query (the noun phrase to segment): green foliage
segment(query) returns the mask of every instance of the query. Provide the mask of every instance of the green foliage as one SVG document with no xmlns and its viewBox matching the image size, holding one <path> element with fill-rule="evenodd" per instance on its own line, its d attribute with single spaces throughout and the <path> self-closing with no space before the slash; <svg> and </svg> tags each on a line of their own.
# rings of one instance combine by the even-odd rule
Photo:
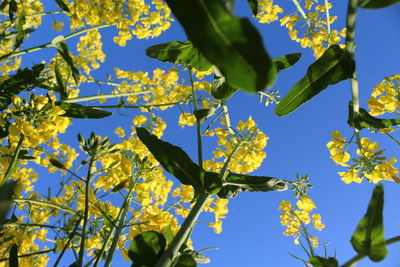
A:
<svg viewBox="0 0 400 267">
<path fill-rule="evenodd" d="M 350 109 L 349 124 L 353 127 L 359 130 L 363 129 L 364 128 L 371 128 L 378 129 L 389 128 L 393 126 L 400 125 L 400 119 L 381 119 L 370 115 L 365 109 L 361 108 L 360 107 L 359 113 L 355 118 L 351 118 L 353 117 L 353 112 L 352 105 L 350 105 Z"/>
<path fill-rule="evenodd" d="M 88 106 L 84 106 L 79 104 L 73 103 L 69 103 L 57 101 L 56 104 L 62 108 L 66 111 L 63 115 L 68 117 L 75 118 L 80 118 L 97 119 L 106 117 L 112 115 L 112 112 L 104 111 L 106 110 L 101 110 Z"/>
<path fill-rule="evenodd" d="M 225 77 L 221 76 L 215 76 L 215 78 L 212 84 L 211 92 L 212 96 L 216 99 L 222 100 L 226 100 L 232 97 L 232 96 L 238 89 L 231 86 L 225 81 Z"/>
<path fill-rule="evenodd" d="M 61 35 L 53 39 L 52 43 L 57 49 L 59 53 L 66 62 L 68 66 L 72 73 L 73 78 L 77 86 L 78 84 L 79 86 L 80 74 L 79 76 L 79 71 L 74 64 L 73 60 L 71 56 L 67 45 L 65 41 L 64 40 L 64 36 Z"/>
<path fill-rule="evenodd" d="M 280 116 L 286 115 L 294 111 L 300 106 L 311 99 L 330 85 L 335 84 L 351 77 L 355 67 L 355 65 L 349 53 L 342 49 L 338 45 L 334 45 L 329 48 L 325 52 L 317 61 L 310 65 L 305 76 L 297 83 L 292 88 L 288 94 L 280 101 L 275 110 L 275 113 Z"/>
<path fill-rule="evenodd" d="M 17 183 L 18 182 L 13 181 L 12 182 L 8 182 L 0 186 L 0 226 L 7 222 L 7 215 L 9 211 L 12 204 L 12 200 L 13 196 Z"/>
<path fill-rule="evenodd" d="M 58 91 L 62 100 L 67 98 L 68 97 L 67 90 L 67 80 L 63 81 L 63 79 L 60 71 L 59 68 L 58 62 L 56 60 L 55 67 L 55 75 L 58 88 Z"/>
<path fill-rule="evenodd" d="M 0 85 L 0 111 L 3 111 L 7 106 L 11 104 L 11 97 L 17 95 L 23 91 L 27 91 L 32 89 L 36 86 L 41 87 L 43 80 L 40 76 L 45 66 L 44 64 L 37 64 L 32 67 L 32 70 L 25 68 L 19 69 L 16 74 L 12 75 L 2 83 Z"/>
<path fill-rule="evenodd" d="M 336 258 L 333 257 L 325 258 L 317 256 L 312 256 L 309 261 L 309 265 L 310 264 L 314 267 L 338 267 L 339 265 L 336 259 Z"/>
<path fill-rule="evenodd" d="M 176 261 L 174 258 L 174 262 L 171 265 L 171 267 L 196 267 L 197 265 L 195 260 L 192 256 L 188 254 L 184 254 L 176 258 Z"/>
<path fill-rule="evenodd" d="M 128 254 L 130 258 L 133 262 L 132 267 L 154 267 L 157 261 L 165 250 L 166 245 L 166 241 L 163 235 L 155 231 L 146 231 L 134 237 L 129 248 Z"/>
<path fill-rule="evenodd" d="M 207 71 L 212 65 L 200 52 L 190 41 L 183 41 L 185 42 L 177 41 L 167 43 L 159 44 L 150 47 L 146 49 L 146 55 L 164 62 L 169 62 L 180 65 L 184 65 L 192 67 L 200 71 Z"/>
<path fill-rule="evenodd" d="M 275 67 L 263 46 L 262 38 L 258 32 L 248 19 L 235 17 L 228 12 L 220 0 L 195 0 L 191 1 L 181 0 L 166 0 L 167 3 L 176 17 L 180 22 L 189 38 L 192 42 L 207 59 L 218 68 L 230 86 L 254 93 L 265 88 L 273 83 L 275 79 L 276 73 Z"/>
<path fill-rule="evenodd" d="M 16 40 L 14 46 L 14 51 L 19 48 L 22 44 L 25 34 L 24 26 L 26 22 L 25 15 L 23 12 L 19 17 L 18 20 L 17 29 Z"/>
<path fill-rule="evenodd" d="M 300 59 L 302 54 L 300 53 L 294 53 L 292 54 L 288 54 L 284 56 L 274 59 L 273 58 L 273 62 L 276 66 L 278 72 L 282 70 L 283 70 L 287 69 L 291 67 Z"/>
<path fill-rule="evenodd" d="M 182 183 L 186 185 L 192 185 L 196 192 L 196 194 L 204 190 L 212 194 L 214 194 L 218 192 L 222 185 L 222 181 L 220 176 L 214 173 L 204 171 L 202 168 L 193 162 L 191 158 L 181 148 L 161 140 L 155 136 L 150 134 L 145 128 L 136 128 L 136 131 L 139 138 L 146 146 L 153 155 L 166 171 L 173 175 Z"/>
<path fill-rule="evenodd" d="M 66 4 L 65 4 L 63 0 L 55 0 L 57 5 L 64 11 L 66 12 L 70 12 L 70 10 Z"/>
<path fill-rule="evenodd" d="M 353 247 L 358 253 L 362 255 L 366 255 L 373 261 L 381 261 L 386 257 L 387 253 L 386 244 L 384 236 L 383 217 L 384 191 L 382 183 L 376 185 L 365 216 L 361 220 L 358 225 L 351 239 L 351 243 Z"/>
<path fill-rule="evenodd" d="M 253 16 L 257 16 L 258 12 L 258 0 L 247 0 L 248 3 L 250 7 L 251 11 L 253 15 Z"/>
<path fill-rule="evenodd" d="M 372 9 L 383 8 L 400 2 L 400 0 L 359 0 L 358 3 L 359 6 L 366 9 Z"/>
<path fill-rule="evenodd" d="M 18 255 L 18 246 L 17 244 L 13 244 L 11 247 L 9 255 L 9 267 L 17 267 L 19 266 Z"/>
<path fill-rule="evenodd" d="M 254 176 L 241 174 L 229 173 L 224 182 L 222 189 L 218 193 L 219 198 L 230 198 L 235 196 L 243 191 L 256 192 L 279 191 L 284 191 L 288 189 L 286 181 L 271 177 L 258 176 Z"/>
</svg>

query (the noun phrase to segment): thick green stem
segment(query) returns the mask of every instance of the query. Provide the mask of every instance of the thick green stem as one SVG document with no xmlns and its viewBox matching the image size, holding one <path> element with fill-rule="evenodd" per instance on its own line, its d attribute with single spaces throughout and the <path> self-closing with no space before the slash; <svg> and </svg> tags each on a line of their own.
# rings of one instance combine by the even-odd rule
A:
<svg viewBox="0 0 400 267">
<path fill-rule="evenodd" d="M 362 259 L 368 255 L 363 254 L 359 254 L 357 255 L 342 265 L 340 266 L 343 267 L 349 267 L 353 266 L 357 263 Z M 400 241 L 400 236 L 397 236 L 386 240 L 386 245 L 389 245 Z"/>
<path fill-rule="evenodd" d="M 199 165 L 202 169 L 203 165 L 202 147 L 201 128 L 201 122 L 196 116 L 196 129 L 197 135 L 198 155 L 198 159 Z M 190 69 L 189 68 L 189 73 L 191 85 L 192 96 L 192 100 L 194 104 L 194 110 L 197 111 L 198 111 L 198 107 L 197 103 L 196 94 L 195 90 L 194 85 L 192 70 Z"/>
<path fill-rule="evenodd" d="M 346 30 L 345 49 L 349 54 L 354 63 L 355 64 L 355 58 L 354 54 L 355 48 L 355 44 L 354 40 L 355 34 L 355 29 L 357 13 L 357 6 L 358 0 L 349 0 L 347 15 L 346 24 Z M 356 64 L 350 80 L 352 99 L 353 116 L 356 117 L 359 115 L 359 109 L 360 105 L 359 100 L 359 90 L 357 77 Z M 362 150 L 361 141 L 358 129 L 354 129 L 357 143 L 361 151 Z"/>
<path fill-rule="evenodd" d="M 119 219 L 118 225 L 116 229 L 115 233 L 111 246 L 107 255 L 106 261 L 104 265 L 104 267 L 108 267 L 112 265 L 111 264 L 115 250 L 117 246 L 120 234 L 125 226 L 125 219 L 130 206 L 131 201 L 133 192 L 133 186 L 132 186 L 127 197 L 126 197 L 122 207 L 121 210 L 123 210 L 121 215 Z M 101 254 L 100 257 L 101 259 Z"/>
<path fill-rule="evenodd" d="M 93 154 L 91 158 L 89 163 L 87 175 L 86 179 L 85 192 L 85 201 L 84 214 L 83 221 L 82 234 L 79 253 L 78 264 L 79 267 L 83 266 L 83 262 L 85 247 L 86 233 L 88 221 L 89 213 L 90 183 L 92 175 L 92 169 L 94 162 L 96 153 Z"/>
<path fill-rule="evenodd" d="M 207 192 L 202 192 L 199 197 L 194 206 L 187 217 L 177 233 L 166 251 L 162 256 L 157 263 L 155 267 L 169 267 L 171 262 L 176 255 L 182 245 L 187 238 L 199 216 L 205 204 L 211 196 Z"/>
</svg>

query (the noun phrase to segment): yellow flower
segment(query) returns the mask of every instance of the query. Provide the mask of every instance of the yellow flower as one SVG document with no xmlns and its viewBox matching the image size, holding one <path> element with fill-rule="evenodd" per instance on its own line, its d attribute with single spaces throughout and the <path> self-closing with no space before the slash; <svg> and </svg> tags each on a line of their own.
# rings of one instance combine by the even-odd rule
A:
<svg viewBox="0 0 400 267">
<path fill-rule="evenodd" d="M 61 32 L 64 25 L 64 22 L 60 22 L 54 21 L 52 25 L 52 29 L 54 30 L 58 30 L 56 31 Z"/>
<path fill-rule="evenodd" d="M 187 126 L 191 126 L 195 125 L 196 121 L 196 119 L 194 115 L 193 114 L 184 112 L 180 115 L 178 124 L 183 128 L 187 125 Z"/>
</svg>

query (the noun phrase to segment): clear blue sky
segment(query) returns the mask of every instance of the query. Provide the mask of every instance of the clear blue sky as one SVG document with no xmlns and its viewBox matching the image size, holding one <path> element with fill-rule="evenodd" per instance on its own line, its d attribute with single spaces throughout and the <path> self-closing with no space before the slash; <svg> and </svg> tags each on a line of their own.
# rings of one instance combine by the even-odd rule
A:
<svg viewBox="0 0 400 267">
<path fill-rule="evenodd" d="M 326 228 L 317 234 L 321 243 L 329 243 L 326 248 L 329 256 L 336 254 L 341 264 L 355 255 L 349 241 L 353 231 L 366 210 L 374 185 L 365 183 L 345 185 L 336 172 L 346 170 L 331 161 L 326 145 L 333 131 L 340 130 L 349 138 L 352 132 L 347 123 L 347 106 L 350 99 L 350 90 L 349 81 L 345 81 L 331 87 L 292 114 L 284 117 L 277 117 L 273 112 L 274 106 L 266 107 L 258 103 L 258 96 L 238 92 L 228 103 L 234 122 L 245 120 L 251 115 L 265 134 L 270 138 L 266 148 L 267 158 L 261 168 L 253 174 L 258 175 L 272 176 L 284 179 L 293 179 L 297 173 L 310 175 L 314 186 L 309 195 L 314 199 Z M 280 224 L 278 207 L 281 200 L 295 200 L 292 192 L 273 193 L 243 193 L 230 201 L 229 208 L 230 212 L 223 221 L 223 232 L 217 236 L 208 226 L 198 224 L 192 236 L 196 250 L 211 247 L 220 248 L 203 253 L 212 259 L 208 267 L 221 266 L 237 267 L 242 266 L 302 266 L 302 263 L 290 257 L 288 251 L 300 257 L 307 258 L 300 246 L 294 245 L 292 237 L 286 237 L 281 233 L 285 230 Z M 365 108 L 373 86 L 380 82 L 383 78 L 400 72 L 400 54 L 398 50 L 400 39 L 400 4 L 380 10 L 360 10 L 356 30 L 356 58 L 360 85 L 361 105 Z M 131 40 L 124 49 L 111 42 L 105 42 L 106 62 L 100 70 L 94 76 L 105 79 L 105 72 L 112 73 L 112 67 L 149 71 L 155 67 L 168 68 L 169 64 L 160 63 L 145 56 L 145 48 L 154 44 L 187 39 L 177 21 L 171 29 L 166 32 L 159 38 L 151 40 Z M 298 64 L 288 71 L 280 72 L 274 88 L 280 90 L 283 96 L 305 73 L 307 68 L 314 60 L 310 50 L 304 49 L 289 39 L 286 28 L 281 28 L 277 23 L 270 25 L 255 24 L 264 37 L 266 47 L 270 54 L 274 58 L 290 53 L 301 52 L 303 56 Z M 97 121 L 77 120 L 64 137 L 70 144 L 76 142 L 76 132 L 89 133 L 93 130 L 100 135 L 114 135 L 109 130 L 121 125 L 128 129 L 135 114 L 131 111 L 122 111 L 129 116 L 124 117 L 115 113 L 113 117 Z M 388 181 L 385 185 L 385 211 L 384 215 L 386 238 L 400 234 L 400 214 L 397 207 L 400 202 L 400 185 Z M 196 158 L 194 127 L 182 129 L 176 125 L 180 111 L 176 108 L 166 113 L 168 126 L 164 139 L 183 148 Z M 358 266 L 381 266 L 390 267 L 400 266 L 400 244 L 389 246 L 389 256 L 382 262 L 376 265 L 365 258 Z M 365 129 L 363 134 L 380 143 L 388 155 L 398 156 L 399 147 L 389 140 L 376 135 L 370 136 Z M 334 1 L 331 14 L 340 16 L 335 24 L 338 30 L 343 28 L 347 1 Z M 237 1 L 236 13 L 242 16 L 251 16 L 245 1 Z M 38 63 L 39 52 L 26 59 L 24 64 Z M 102 29 L 103 40 L 110 38 L 115 32 L 110 29 Z M 294 10 L 289 0 L 283 5 L 290 10 Z M 202 216 L 201 221 L 209 222 L 210 218 Z M 126 262 L 115 262 L 116 267 Z M 211 151 L 213 147 L 206 147 L 205 150 Z M 322 248 L 318 254 L 325 255 Z M 97 92 L 96 87 L 91 93 Z"/>
</svg>

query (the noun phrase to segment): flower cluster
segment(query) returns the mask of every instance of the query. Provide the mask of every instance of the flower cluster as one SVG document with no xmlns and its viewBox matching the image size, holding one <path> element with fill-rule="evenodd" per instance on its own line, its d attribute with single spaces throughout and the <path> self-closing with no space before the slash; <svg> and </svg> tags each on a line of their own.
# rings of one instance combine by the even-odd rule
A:
<svg viewBox="0 0 400 267">
<path fill-rule="evenodd" d="M 399 100 L 400 88 L 400 74 L 396 74 L 398 75 L 393 75 L 389 77 L 385 77 L 385 80 L 384 80 L 376 86 L 374 88 L 371 97 L 368 101 L 368 106 L 370 110 L 370 114 L 374 116 L 378 116 L 387 113 L 394 113 L 399 114 L 400 104 Z"/>
<path fill-rule="evenodd" d="M 319 58 L 329 46 L 339 43 L 346 33 L 345 29 L 341 30 L 340 32 L 336 30 L 331 30 L 332 25 L 338 17 L 334 16 L 330 16 L 329 11 L 332 7 L 331 2 L 323 5 L 315 5 L 319 1 L 313 0 L 306 0 L 303 7 L 298 1 L 292 1 L 296 4 L 297 12 L 290 15 L 286 15 L 280 19 L 281 26 L 284 26 L 288 29 L 290 38 L 299 43 L 304 48 L 310 47 L 313 51 L 315 57 Z"/>
<path fill-rule="evenodd" d="M 310 217 L 310 214 L 316 207 L 314 203 L 311 198 L 303 194 L 293 207 L 290 201 L 281 201 L 279 209 L 283 213 L 280 215 L 281 223 L 287 229 L 282 233 L 288 236 L 293 236 L 295 244 L 300 244 L 300 237 L 303 236 L 307 241 L 311 243 L 314 248 L 318 247 L 318 240 L 316 236 L 310 236 L 309 232 L 312 229 L 316 229 L 320 231 L 325 227 L 321 220 L 321 214 L 312 214 Z"/>
<path fill-rule="evenodd" d="M 353 158 L 350 166 L 349 162 L 351 158 L 350 153 L 346 152 L 347 148 L 345 148 L 346 138 L 341 136 L 340 131 L 335 131 L 332 135 L 333 141 L 330 141 L 327 145 L 331 155 L 331 159 L 337 164 L 345 167 L 349 167 L 348 171 L 344 172 L 338 172 L 344 182 L 348 184 L 352 182 L 361 183 L 364 176 L 371 182 L 376 183 L 382 180 L 386 180 L 399 182 L 398 173 L 399 172 L 397 168 L 393 166 L 397 161 L 397 158 L 386 159 L 388 158 L 382 156 L 385 150 L 379 150 L 379 145 L 377 142 L 373 142 L 367 137 L 361 138 L 359 142 L 359 147 L 356 152 L 358 158 Z"/>
<path fill-rule="evenodd" d="M 215 158 L 204 162 L 205 169 L 206 168 L 216 172 L 220 171 L 225 161 L 229 158 L 228 170 L 239 173 L 248 173 L 258 169 L 266 156 L 266 154 L 263 150 L 267 143 L 268 137 L 258 129 L 256 124 L 250 116 L 247 122 L 239 121 L 235 134 L 231 134 L 228 129 L 218 128 L 211 132 L 218 136 L 218 143 L 219 147 L 213 153 Z M 223 159 L 223 161 L 217 161 L 214 159 Z"/>
</svg>

